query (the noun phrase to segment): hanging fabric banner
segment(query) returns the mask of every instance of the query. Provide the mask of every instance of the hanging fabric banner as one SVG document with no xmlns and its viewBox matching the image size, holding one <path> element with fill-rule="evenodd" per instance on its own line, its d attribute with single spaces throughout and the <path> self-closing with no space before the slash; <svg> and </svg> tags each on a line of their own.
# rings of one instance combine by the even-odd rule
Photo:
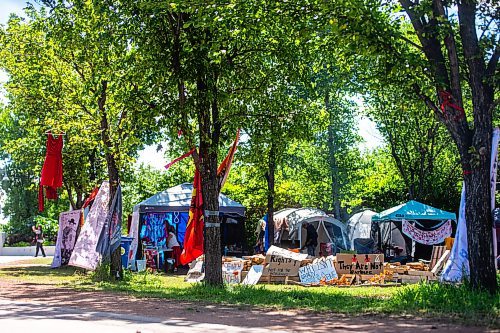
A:
<svg viewBox="0 0 500 333">
<path fill-rule="evenodd" d="M 95 270 L 100 260 L 100 255 L 96 250 L 97 243 L 104 227 L 105 221 L 109 211 L 108 207 L 109 199 L 109 182 L 105 181 L 102 184 L 91 208 L 88 214 L 86 223 L 85 223 L 79 236 L 69 262 L 69 265 L 79 267 L 90 270 Z"/>
<path fill-rule="evenodd" d="M 444 242 L 444 239 L 450 237 L 452 233 L 452 226 L 450 220 L 446 221 L 442 226 L 434 230 L 429 231 L 425 231 L 417 228 L 409 222 L 405 220 L 402 220 L 402 232 L 413 240 L 419 243 L 426 245 L 433 245 L 438 244 Z"/>
<path fill-rule="evenodd" d="M 132 213 L 132 218 L 129 231 L 128 236 L 129 237 L 133 238 L 129 249 L 128 257 L 128 261 L 131 262 L 133 261 L 131 260 L 135 260 L 137 250 L 139 242 L 139 213 L 140 212 L 136 211 Z"/>
<path fill-rule="evenodd" d="M 76 242 L 77 233 L 80 222 L 81 215 L 81 210 L 73 210 L 75 211 L 62 212 L 59 217 L 59 228 L 58 232 L 57 239 L 53 261 L 51 265 L 52 268 L 56 268 L 62 266 L 67 265 L 69 261 L 74 247 Z"/>
<path fill-rule="evenodd" d="M 443 269 L 441 280 L 443 281 L 456 282 L 461 281 L 470 275 L 470 269 L 468 256 L 467 233 L 467 224 L 465 216 L 466 199 L 465 184 L 464 182 L 462 189 L 457 229 L 453 245 L 450 256 Z M 492 211 L 495 207 L 496 175 L 497 169 L 496 165 L 500 135 L 500 128 L 495 128 L 493 132 L 490 165 L 491 195 L 492 202 L 491 207 Z M 496 240 L 495 233 L 493 233 L 494 241 Z"/>
<path fill-rule="evenodd" d="M 103 259 L 110 259 L 113 252 L 117 249 L 120 244 L 121 239 L 121 235 L 122 205 L 122 200 L 121 187 L 122 186 L 118 185 L 116 192 L 113 198 L 112 203 L 105 220 L 104 226 L 100 235 L 98 242 L 96 246 L 96 250 L 100 253 Z"/>
<path fill-rule="evenodd" d="M 180 263 L 184 265 L 194 260 L 204 253 L 204 224 L 203 205 L 201 179 L 200 173 L 196 169 L 193 184 L 192 198 L 189 213 L 189 218 L 185 234 L 183 250 L 180 257 Z"/>
</svg>

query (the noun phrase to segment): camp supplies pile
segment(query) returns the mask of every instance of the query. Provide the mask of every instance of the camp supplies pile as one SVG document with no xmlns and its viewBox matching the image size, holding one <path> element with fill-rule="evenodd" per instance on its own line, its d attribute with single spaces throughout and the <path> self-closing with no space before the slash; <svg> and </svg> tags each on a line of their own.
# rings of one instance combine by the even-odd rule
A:
<svg viewBox="0 0 500 333">
<path fill-rule="evenodd" d="M 384 266 L 384 274 L 387 280 L 397 281 L 403 283 L 417 283 L 421 281 L 433 281 L 437 280 L 436 274 L 430 270 L 429 265 L 421 262 L 416 262 L 414 263 L 407 263 L 406 265 L 402 265 L 399 263 L 386 263 Z"/>
</svg>

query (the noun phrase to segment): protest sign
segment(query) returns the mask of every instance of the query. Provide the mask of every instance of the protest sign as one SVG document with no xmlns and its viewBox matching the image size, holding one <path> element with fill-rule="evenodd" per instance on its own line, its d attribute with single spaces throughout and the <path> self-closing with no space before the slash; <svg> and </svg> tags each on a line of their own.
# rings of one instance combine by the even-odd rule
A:
<svg viewBox="0 0 500 333">
<path fill-rule="evenodd" d="M 307 254 L 297 253 L 280 248 L 275 246 L 271 246 L 266 254 L 266 261 L 265 261 L 268 265 L 264 275 L 279 276 L 297 276 L 300 267 L 301 261 L 307 258 Z"/>
<path fill-rule="evenodd" d="M 242 284 L 247 285 L 254 285 L 258 283 L 263 272 L 263 265 L 256 265 L 252 266 L 247 275 L 243 281 Z"/>
<path fill-rule="evenodd" d="M 383 270 L 384 254 L 337 254 L 336 257 L 335 269 L 338 274 L 352 274 L 371 275 L 380 274 Z"/>
<path fill-rule="evenodd" d="M 329 281 L 333 279 L 338 277 L 334 267 L 333 260 L 326 258 L 323 260 L 318 260 L 316 263 L 304 266 L 299 269 L 299 273 L 300 281 L 305 284 L 318 283 L 323 279 Z"/>
<path fill-rule="evenodd" d="M 225 283 L 232 284 L 239 284 L 241 281 L 241 271 L 243 270 L 244 262 L 242 261 L 232 261 L 230 262 L 225 262 L 223 263 L 222 272 L 223 280 Z"/>
</svg>

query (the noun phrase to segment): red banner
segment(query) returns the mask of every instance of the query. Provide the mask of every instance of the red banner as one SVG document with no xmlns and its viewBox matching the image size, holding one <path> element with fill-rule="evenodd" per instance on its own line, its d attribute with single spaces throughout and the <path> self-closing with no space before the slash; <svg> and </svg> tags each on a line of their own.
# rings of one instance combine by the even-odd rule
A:
<svg viewBox="0 0 500 333">
<path fill-rule="evenodd" d="M 189 217 L 186 229 L 183 251 L 180 256 L 180 263 L 183 265 L 189 263 L 204 253 L 204 221 L 202 192 L 200 172 L 196 169 L 193 184 L 193 188 L 191 204 L 189 212 Z"/>
</svg>

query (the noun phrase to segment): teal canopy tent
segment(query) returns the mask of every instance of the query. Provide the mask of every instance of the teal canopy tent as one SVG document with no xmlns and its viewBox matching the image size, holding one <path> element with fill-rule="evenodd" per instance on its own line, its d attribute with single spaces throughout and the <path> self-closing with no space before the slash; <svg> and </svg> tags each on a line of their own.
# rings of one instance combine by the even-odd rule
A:
<svg viewBox="0 0 500 333">
<path fill-rule="evenodd" d="M 439 221 L 448 220 L 456 221 L 456 214 L 444 211 L 422 203 L 412 200 L 406 203 L 399 205 L 372 216 L 372 222 L 387 221 L 400 221 L 404 219 L 407 220 L 435 220 Z"/>
<path fill-rule="evenodd" d="M 402 232 L 402 220 L 410 221 L 417 229 L 425 231 L 431 231 L 438 228 L 449 220 L 456 221 L 456 214 L 439 209 L 413 200 L 400 205 L 393 207 L 372 216 L 372 227 L 371 236 L 375 241 L 380 251 L 384 252 L 387 257 L 404 257 L 410 259 L 429 259 L 432 251 L 432 246 L 423 244 L 416 243 Z"/>
</svg>

